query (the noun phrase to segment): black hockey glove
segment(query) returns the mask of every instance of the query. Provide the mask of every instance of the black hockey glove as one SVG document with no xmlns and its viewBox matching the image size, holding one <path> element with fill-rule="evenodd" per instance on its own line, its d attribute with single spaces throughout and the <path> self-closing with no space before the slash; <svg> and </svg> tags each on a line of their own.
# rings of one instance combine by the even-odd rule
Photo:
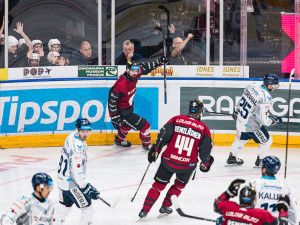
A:
<svg viewBox="0 0 300 225">
<path fill-rule="evenodd" d="M 160 65 L 163 65 L 164 63 L 167 64 L 169 63 L 169 60 L 168 59 L 164 57 L 161 57 L 157 59 L 157 63 Z"/>
<path fill-rule="evenodd" d="M 268 117 L 272 120 L 272 124 L 278 124 L 282 123 L 282 119 L 283 118 L 274 116 L 270 116 Z"/>
<path fill-rule="evenodd" d="M 280 212 L 282 208 L 284 211 L 288 211 L 288 207 L 290 206 L 290 200 L 288 195 L 285 195 L 284 197 L 281 195 L 278 200 L 276 207 L 277 211 L 279 211 Z"/>
<path fill-rule="evenodd" d="M 237 179 L 233 181 L 232 182 L 228 188 L 225 192 L 225 195 L 229 198 L 237 196 L 238 194 L 239 189 L 241 184 L 245 183 L 245 180 L 241 179 Z"/>
<path fill-rule="evenodd" d="M 238 112 L 234 110 L 233 114 L 232 115 L 233 120 L 237 120 Z"/>
<path fill-rule="evenodd" d="M 116 115 L 111 117 L 112 121 L 111 122 L 115 129 L 119 130 L 120 128 L 119 124 L 122 122 L 122 117 L 121 119 L 120 115 Z"/>
<path fill-rule="evenodd" d="M 89 183 L 88 183 L 84 189 L 82 189 L 80 190 L 84 193 L 83 194 L 88 196 L 92 199 L 96 200 L 98 195 L 100 195 L 100 192 Z"/>
<path fill-rule="evenodd" d="M 205 164 L 202 162 L 201 162 L 199 167 L 200 171 L 204 172 L 208 172 L 209 171 L 211 166 L 214 162 L 214 158 L 211 156 L 210 155 L 210 159 L 208 163 L 206 164 Z"/>
<path fill-rule="evenodd" d="M 157 154 L 156 148 L 155 150 L 154 145 L 152 145 L 148 154 L 148 159 L 149 163 L 155 162 L 159 154 L 158 152 Z"/>
</svg>

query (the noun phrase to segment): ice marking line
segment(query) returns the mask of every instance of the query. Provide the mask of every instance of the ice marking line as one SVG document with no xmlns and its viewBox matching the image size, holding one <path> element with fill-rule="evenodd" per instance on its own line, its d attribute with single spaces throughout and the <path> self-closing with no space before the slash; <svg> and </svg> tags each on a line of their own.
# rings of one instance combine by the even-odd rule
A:
<svg viewBox="0 0 300 225">
<path fill-rule="evenodd" d="M 126 149 L 111 153 L 110 153 L 103 155 L 92 158 L 87 161 L 92 161 L 97 159 L 106 157 L 117 154 L 123 152 L 134 149 L 138 147 L 141 147 L 139 146 L 133 146 L 135 147 L 126 148 Z M 10 181 L 5 182 L 1 183 L 0 182 L 0 186 L 15 182 L 17 182 L 25 179 L 32 178 L 32 175 L 31 175 L 29 176 L 28 176 L 21 178 Z M 53 171 L 57 170 L 57 168 L 53 169 L 47 171 L 44 171 L 44 173 L 52 172 Z M 105 148 L 104 150 L 106 150 Z"/>
</svg>

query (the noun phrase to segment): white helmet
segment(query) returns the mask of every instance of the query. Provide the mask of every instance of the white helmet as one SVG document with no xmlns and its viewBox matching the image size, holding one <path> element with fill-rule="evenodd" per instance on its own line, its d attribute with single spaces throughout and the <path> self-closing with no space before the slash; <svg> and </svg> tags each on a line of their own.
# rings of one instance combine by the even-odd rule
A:
<svg viewBox="0 0 300 225">
<path fill-rule="evenodd" d="M 35 44 L 41 44 L 43 49 L 43 45 L 41 40 L 33 40 L 31 43 L 31 47 L 33 48 Z"/>
<path fill-rule="evenodd" d="M 8 36 L 8 49 L 9 49 L 13 46 L 19 45 L 18 44 L 18 40 L 13 36 Z"/>
<path fill-rule="evenodd" d="M 21 47 L 23 43 L 24 45 L 26 43 L 24 39 L 22 38 L 20 39 L 19 39 L 18 43 L 18 47 Z"/>
<path fill-rule="evenodd" d="M 57 39 L 50 39 L 48 43 L 48 47 L 50 52 L 51 50 L 51 46 L 55 44 L 60 45 L 61 45 L 60 41 Z"/>
<path fill-rule="evenodd" d="M 2 33 L 1 35 L 1 39 L 4 39 L 5 37 Z"/>
<path fill-rule="evenodd" d="M 28 60 L 28 65 L 30 62 L 30 60 L 37 59 L 39 63 L 40 59 L 40 58 L 39 54 L 35 53 L 32 53 L 32 55 Z"/>
<path fill-rule="evenodd" d="M 47 56 L 47 60 L 51 63 L 51 56 L 49 55 L 54 54 L 54 56 L 58 56 L 59 58 L 60 54 L 58 52 L 54 52 L 50 51 Z"/>
</svg>

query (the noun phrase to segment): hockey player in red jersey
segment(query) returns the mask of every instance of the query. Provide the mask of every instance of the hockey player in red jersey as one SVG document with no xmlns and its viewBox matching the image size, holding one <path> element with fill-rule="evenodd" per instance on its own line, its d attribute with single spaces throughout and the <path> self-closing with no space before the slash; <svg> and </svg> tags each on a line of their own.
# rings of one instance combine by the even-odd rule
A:
<svg viewBox="0 0 300 225">
<path fill-rule="evenodd" d="M 256 194 L 255 188 L 251 186 L 245 186 L 241 189 L 239 197 L 240 205 L 232 201 L 229 201 L 230 198 L 237 196 L 241 184 L 242 184 L 246 181 L 241 179 L 236 179 L 230 184 L 229 188 L 216 199 L 214 203 L 214 211 L 218 213 L 223 215 L 223 220 L 222 225 L 250 225 L 248 224 L 257 225 L 288 225 L 288 215 L 287 213 L 290 202 L 289 198 L 286 194 L 284 197 L 281 195 L 278 200 L 276 208 L 279 212 L 278 218 L 274 217 L 272 214 L 265 210 L 260 208 L 253 208 Z"/>
<path fill-rule="evenodd" d="M 162 65 L 168 62 L 164 57 L 162 57 L 153 62 L 143 63 L 132 62 L 128 61 L 126 65 L 126 71 L 121 75 L 119 77 L 114 86 L 110 89 L 108 99 L 108 104 L 109 114 L 112 120 L 112 125 L 118 130 L 118 134 L 115 138 L 115 145 L 118 146 L 130 147 L 131 143 L 128 141 L 124 141 L 128 133 L 132 129 L 140 131 L 140 138 L 142 142 L 142 146 L 144 150 L 149 150 L 149 146 L 151 142 L 150 129 L 150 125 L 148 121 L 142 117 L 137 114 L 133 113 L 133 99 L 136 92 L 136 85 L 140 77 L 147 74 L 157 67 Z"/>
<path fill-rule="evenodd" d="M 192 100 L 189 104 L 189 111 L 188 115 L 179 115 L 172 118 L 162 127 L 159 133 L 155 144 L 151 148 L 148 154 L 148 160 L 150 163 L 155 162 L 163 146 L 167 145 L 166 149 L 162 154 L 161 159 L 161 163 L 154 177 L 155 182 L 153 184 L 147 195 L 142 209 L 139 214 L 140 218 L 146 217 L 151 208 L 159 197 L 161 191 L 163 191 L 175 172 L 176 176 L 174 184 L 169 189 L 164 200 L 159 212 L 163 214 L 168 214 L 172 213 L 172 209 L 170 208 L 172 204 L 170 199 L 172 195 L 179 196 L 186 185 L 197 166 L 199 156 L 201 160 L 200 169 L 203 172 L 208 172 L 215 159 L 210 155 L 212 147 L 212 143 L 210 131 L 204 123 L 200 121 L 202 114 L 204 110 L 204 106 L 202 102 L 198 100 Z"/>
</svg>

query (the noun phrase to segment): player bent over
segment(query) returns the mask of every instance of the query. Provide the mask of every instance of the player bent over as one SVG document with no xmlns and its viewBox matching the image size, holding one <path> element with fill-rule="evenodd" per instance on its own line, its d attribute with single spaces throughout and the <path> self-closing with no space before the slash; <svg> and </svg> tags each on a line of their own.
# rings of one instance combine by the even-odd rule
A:
<svg viewBox="0 0 300 225">
<path fill-rule="evenodd" d="M 265 126 L 269 126 L 274 124 L 278 124 L 282 122 L 282 117 L 270 116 L 269 113 L 269 108 L 271 108 L 273 103 L 272 98 L 269 92 L 273 92 L 275 89 L 279 87 L 279 80 L 277 76 L 273 73 L 269 73 L 264 76 L 263 80 L 263 84 L 259 84 L 249 85 L 245 88 L 242 96 L 240 100 L 237 104 L 234 111 L 233 115 L 233 119 L 236 120 L 236 135 L 235 140 L 232 145 L 230 154 L 227 160 L 227 165 L 241 165 L 245 162 L 243 160 L 236 157 L 242 148 L 249 140 L 253 139 L 257 143 L 259 143 L 257 159 L 254 166 L 261 167 L 261 160 L 266 156 L 269 149 L 272 143 L 272 138 L 269 134 L 265 127 Z"/>
<path fill-rule="evenodd" d="M 275 176 L 280 169 L 281 165 L 280 160 L 275 156 L 266 156 L 262 161 L 262 174 L 261 178 L 256 179 L 251 182 L 252 186 L 256 189 L 256 199 L 254 207 L 259 208 L 263 208 L 268 211 L 274 216 L 277 217 L 278 215 L 278 211 L 276 211 L 276 204 L 278 199 L 282 192 L 289 196 L 290 200 L 290 206 L 288 210 L 288 214 L 289 224 L 296 225 L 297 221 L 297 210 L 296 206 L 297 204 L 294 198 L 293 194 L 286 184 L 284 191 L 284 184 L 279 180 L 277 180 Z"/>
<path fill-rule="evenodd" d="M 210 131 L 206 125 L 201 120 L 201 116 L 204 110 L 204 106 L 202 102 L 198 100 L 192 100 L 189 104 L 189 110 L 188 115 L 179 115 L 172 118 L 162 127 L 159 133 L 155 144 L 151 148 L 148 154 L 148 160 L 150 163 L 155 162 L 163 146 L 167 145 L 166 149 L 162 154 L 161 159 L 161 163 L 154 177 L 155 182 L 153 184 L 147 195 L 142 209 L 139 214 L 140 218 L 146 217 L 160 195 L 160 192 L 164 190 L 174 173 L 177 175 L 174 183 L 169 189 L 163 202 L 159 212 L 166 215 L 172 213 L 171 204 L 171 196 L 174 195 L 179 196 L 186 185 L 197 166 L 199 156 L 202 161 L 200 165 L 200 170 L 203 172 L 208 172 L 215 159 L 210 155 L 212 147 L 212 143 Z"/>
<path fill-rule="evenodd" d="M 43 225 L 52 225 L 55 220 L 53 216 L 54 212 L 54 207 L 52 202 L 48 198 L 49 194 L 50 194 L 53 187 L 53 180 L 48 174 L 44 173 L 36 173 L 32 178 L 32 184 L 34 191 L 31 196 L 27 197 L 23 196 L 14 201 L 11 205 L 9 210 L 4 214 L 0 220 L 0 225 L 11 225 L 15 224 L 20 225 L 32 225 L 36 224 Z"/>
<path fill-rule="evenodd" d="M 223 220 L 222 225 L 250 225 L 248 224 L 257 225 L 288 225 L 288 216 L 287 212 L 289 205 L 289 198 L 287 195 L 278 197 L 280 198 L 276 205 L 276 208 L 279 213 L 279 217 L 277 218 L 267 211 L 263 209 L 257 208 L 253 208 L 256 194 L 255 188 L 250 186 L 244 186 L 241 190 L 239 196 L 239 205 L 235 202 L 228 200 L 231 198 L 237 196 L 241 184 L 246 181 L 241 179 L 236 179 L 230 184 L 229 188 L 216 199 L 214 203 L 214 211 L 222 215 L 223 215 Z"/>
<path fill-rule="evenodd" d="M 59 200 L 59 204 L 56 208 L 56 216 L 57 224 L 64 224 L 66 216 L 70 213 L 72 205 L 75 203 L 76 206 L 81 209 L 81 217 L 79 223 L 81 225 L 87 225 L 92 223 L 92 219 L 94 214 L 94 210 L 91 205 L 92 199 L 96 199 L 100 192 L 89 183 L 86 179 L 87 153 L 87 146 L 86 141 L 90 135 L 92 129 L 91 124 L 88 119 L 82 118 L 84 119 L 78 119 L 75 124 L 76 132 L 71 133 L 67 138 L 63 147 L 59 164 L 58 173 Z"/>
<path fill-rule="evenodd" d="M 144 118 L 133 112 L 133 99 L 136 92 L 136 87 L 138 80 L 142 75 L 146 75 L 154 69 L 169 61 L 163 57 L 153 62 L 143 63 L 132 62 L 128 61 L 126 65 L 126 70 L 118 79 L 109 92 L 108 100 L 108 104 L 109 114 L 112 120 L 112 124 L 114 128 L 118 130 L 118 134 L 115 138 L 114 144 L 117 146 L 130 147 L 131 143 L 128 141 L 124 141 L 128 133 L 132 129 L 140 131 L 140 138 L 142 142 L 142 149 L 149 151 L 149 146 L 151 142 L 150 129 L 150 125 L 148 121 Z"/>
</svg>

